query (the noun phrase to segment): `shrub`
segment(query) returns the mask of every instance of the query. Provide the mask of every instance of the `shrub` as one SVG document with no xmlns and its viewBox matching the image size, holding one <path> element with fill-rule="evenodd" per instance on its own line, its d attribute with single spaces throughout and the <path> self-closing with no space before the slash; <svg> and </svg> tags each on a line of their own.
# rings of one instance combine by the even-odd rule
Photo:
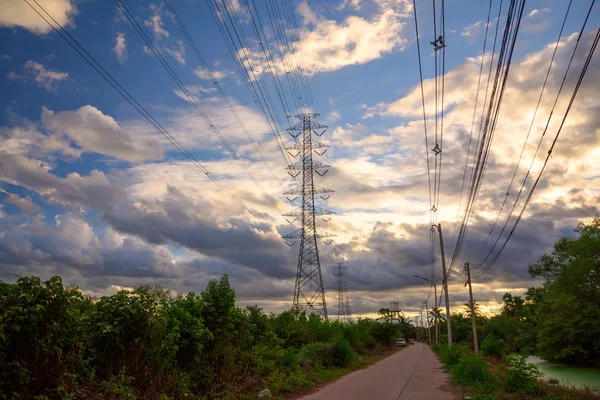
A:
<svg viewBox="0 0 600 400">
<path fill-rule="evenodd" d="M 486 383 L 490 380 L 491 376 L 489 365 L 482 356 L 473 354 L 466 354 L 459 358 L 458 362 L 452 367 L 453 379 L 456 384 L 463 386 L 473 386 Z"/>
<path fill-rule="evenodd" d="M 522 355 L 510 355 L 505 358 L 505 363 L 501 366 L 504 374 L 504 383 L 506 390 L 513 393 L 518 392 L 523 392 L 527 394 L 533 394 L 537 392 L 539 388 L 538 379 L 540 378 L 541 374 L 535 366 L 527 362 L 527 358 Z"/>
<path fill-rule="evenodd" d="M 351 364 L 356 358 L 357 354 L 352 348 L 349 343 L 345 338 L 339 336 L 334 339 L 333 345 L 331 349 L 332 354 L 331 355 L 332 361 L 334 366 L 339 367 L 345 367 Z"/>
<path fill-rule="evenodd" d="M 281 363 L 284 370 L 292 372 L 297 370 L 299 366 L 299 359 L 298 350 L 294 346 L 290 346 L 292 347 L 287 348 L 282 351 L 282 358 Z"/>
<path fill-rule="evenodd" d="M 492 334 L 486 336 L 481 345 L 481 351 L 486 355 L 494 357 L 501 357 L 505 354 L 506 350 L 506 344 L 503 340 L 498 338 Z"/>
<path fill-rule="evenodd" d="M 444 344 L 440 344 L 435 348 L 439 355 L 441 361 L 449 367 L 451 367 L 459 362 L 460 359 L 468 353 L 468 349 L 465 345 L 456 344 L 449 346 Z"/>
</svg>

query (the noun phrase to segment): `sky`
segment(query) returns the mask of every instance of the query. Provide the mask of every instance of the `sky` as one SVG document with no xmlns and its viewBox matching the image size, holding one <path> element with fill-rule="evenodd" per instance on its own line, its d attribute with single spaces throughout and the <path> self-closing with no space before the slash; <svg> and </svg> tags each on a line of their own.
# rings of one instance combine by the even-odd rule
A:
<svg viewBox="0 0 600 400">
<path fill-rule="evenodd" d="M 36 0 L 204 169 L 198 169 L 42 20 L 24 0 L 6 0 L 0 6 L 0 280 L 12 282 L 21 275 L 59 276 L 91 295 L 100 296 L 142 284 L 157 284 L 176 292 L 202 291 L 209 280 L 228 274 L 240 305 L 255 304 L 272 313 L 291 308 L 299 245 L 289 246 L 280 237 L 297 229 L 282 216 L 300 205 L 289 203 L 281 193 L 295 188 L 275 138 L 279 132 L 291 144 L 282 97 L 293 103 L 289 83 L 289 60 L 296 60 L 314 98 L 314 111 L 328 128 L 319 141 L 331 146 L 319 160 L 333 166 L 316 184 L 336 191 L 323 205 L 337 214 L 328 222 L 319 221 L 320 228 L 336 235 L 332 244 L 319 243 L 329 314 L 336 314 L 331 264 L 339 261 L 346 264 L 350 305 L 354 315 L 370 315 L 395 300 L 409 316 L 415 316 L 427 299 L 433 304 L 432 288 L 412 275 L 441 278 L 440 256 L 431 264 L 426 150 L 412 0 L 256 1 L 250 15 L 243 0 L 225 0 L 245 41 L 243 51 L 228 48 L 225 14 L 214 16 L 210 1 L 170 0 L 188 34 L 184 34 L 165 1 L 122 0 L 128 10 L 187 92 L 182 91 L 114 1 Z M 532 178 L 538 175 L 600 23 L 600 7 L 592 8 L 585 30 L 579 35 L 591 1 L 573 0 L 557 47 L 556 43 L 567 8 L 566 1 L 527 1 L 525 7 L 485 175 L 461 256 L 449 272 L 450 303 L 457 312 L 468 299 L 462 264 L 468 261 L 476 268 L 490 251 L 531 163 Z M 539 282 L 532 280 L 526 269 L 561 236 L 573 236 L 577 224 L 599 213 L 600 195 L 600 60 L 596 53 L 537 188 L 515 233 L 492 269 L 473 281 L 474 296 L 485 313 L 497 311 L 506 290 L 518 295 Z M 447 258 L 453 253 L 456 222 L 462 218 L 461 188 L 470 134 L 483 108 L 486 73 L 481 78 L 477 103 L 479 69 L 489 70 L 494 28 L 505 27 L 507 4 L 498 15 L 499 1 L 493 0 L 486 54 L 482 54 L 489 2 L 479 0 L 445 1 L 446 46 L 443 160 L 438 219 L 443 228 Z M 431 140 L 434 110 L 433 10 L 431 2 L 417 0 L 428 132 Z M 278 125 L 271 131 L 249 89 L 262 82 L 268 90 Z M 283 97 L 277 92 L 262 49 L 267 45 L 273 56 L 273 69 L 281 75 Z M 544 129 L 578 37 L 579 44 L 545 136 Z M 533 117 L 554 48 L 556 52 L 537 114 Z M 277 45 L 280 32 L 300 40 L 289 47 Z M 486 240 L 508 191 L 508 202 L 499 218 L 499 225 Z M 258 41 L 254 28 L 260 18 L 267 40 Z M 296 31 L 283 24 L 284 13 L 298 22 Z M 532 185 L 530 178 L 517 205 L 518 211 Z M 289 8 L 270 9 L 272 4 L 289 4 Z M 239 63 L 253 73 L 244 75 Z M 541 149 L 533 159 L 538 141 Z"/>
</svg>

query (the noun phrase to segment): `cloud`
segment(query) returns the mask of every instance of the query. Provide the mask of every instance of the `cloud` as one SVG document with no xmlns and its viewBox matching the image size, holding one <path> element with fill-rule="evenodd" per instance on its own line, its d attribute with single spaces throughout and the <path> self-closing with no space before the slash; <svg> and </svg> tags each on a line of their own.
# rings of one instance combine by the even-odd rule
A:
<svg viewBox="0 0 600 400">
<path fill-rule="evenodd" d="M 11 204 L 17 207 L 26 213 L 36 213 L 41 211 L 40 207 L 32 201 L 30 197 L 21 198 L 17 194 L 11 193 L 5 201 L 7 204 Z"/>
<path fill-rule="evenodd" d="M 543 31 L 551 24 L 552 18 L 549 14 L 552 9 L 546 8 L 541 9 L 534 9 L 527 15 L 523 19 L 522 26 L 523 24 L 523 30 L 528 33 L 539 33 Z"/>
<path fill-rule="evenodd" d="M 232 72 L 228 70 L 211 70 L 212 74 L 216 80 L 220 80 L 228 77 L 229 76 L 233 76 L 233 72 Z M 212 79 L 209 73 L 206 69 L 202 67 L 197 67 L 199 68 L 194 69 L 193 73 L 199 78 L 205 80 L 212 80 Z"/>
<path fill-rule="evenodd" d="M 182 40 L 179 41 L 178 40 L 176 45 L 171 47 L 167 46 L 164 47 L 165 51 L 172 57 L 181 65 L 185 65 L 185 47 Z"/>
<path fill-rule="evenodd" d="M 20 76 L 13 71 L 9 72 L 7 77 L 12 80 L 18 80 L 26 82 L 32 79 L 41 87 L 50 92 L 56 92 L 59 82 L 69 80 L 69 74 L 65 72 L 61 72 L 49 70 L 43 65 L 29 59 L 24 65 L 26 72 L 30 75 L 24 76 Z"/>
<path fill-rule="evenodd" d="M 127 161 L 134 162 L 159 159 L 163 157 L 162 148 L 156 140 L 136 138 L 120 127 L 118 123 L 111 117 L 104 114 L 93 106 L 87 105 L 73 111 L 67 111 L 55 112 L 43 106 L 41 119 L 44 127 L 49 130 L 62 133 L 66 135 L 85 151 L 103 154 Z"/>
<path fill-rule="evenodd" d="M 233 201 L 187 163 L 174 161 L 137 164 L 119 171 L 83 173 L 64 176 L 41 162 L 44 152 L 88 151 L 71 147 L 73 137 L 62 129 L 41 133 L 37 125 L 0 129 L 0 147 L 12 149 L 0 155 L 0 180 L 36 191 L 43 201 L 69 208 L 57 216 L 58 226 L 45 225 L 34 216 L 24 216 L 33 222 L 22 229 L 12 224 L 0 241 L 2 259 L 0 269 L 5 276 L 13 272 L 44 274 L 57 273 L 92 293 L 100 294 L 144 283 L 156 283 L 178 291 L 201 290 L 209 279 L 228 272 L 241 304 L 258 303 L 271 312 L 286 309 L 291 306 L 298 247 L 290 249 L 281 242 L 280 235 L 295 229 L 278 216 L 294 206 L 276 212 L 235 161 L 223 156 L 217 140 L 187 103 L 183 108 L 165 111 L 164 125 L 187 147 L 204 156 L 203 163 L 232 192 L 260 216 L 260 221 L 251 220 Z M 390 300 L 399 300 L 404 311 L 418 310 L 429 291 L 413 274 L 430 276 L 428 195 L 419 86 L 399 92 L 397 100 L 362 107 L 373 115 L 369 120 L 332 127 L 320 141 L 333 145 L 323 159 L 334 166 L 324 178 L 316 177 L 316 184 L 336 190 L 326 205 L 338 214 L 327 224 L 320 227 L 337 235 L 332 246 L 319 246 L 329 302 L 335 294 L 327 260 L 346 261 L 353 311 L 365 315 L 388 305 Z M 518 293 L 536 282 L 527 277 L 527 264 L 549 249 L 559 236 L 571 234 L 579 219 L 599 212 L 598 171 L 600 167 L 600 111 L 594 82 L 600 79 L 600 64 L 593 60 L 549 165 L 519 227 L 495 267 L 475 283 L 475 296 L 489 311 L 497 307 L 504 290 Z M 513 61 L 499 121 L 477 207 L 461 258 L 450 273 L 451 304 L 457 311 L 469 295 L 462 288 L 461 262 L 470 260 L 474 269 L 489 251 L 496 236 L 492 235 L 479 254 L 503 201 L 542 83 L 554 44 Z M 456 65 L 446 76 L 448 107 L 445 114 L 444 157 L 439 219 L 444 229 L 447 255 L 452 248 L 453 234 L 481 58 L 472 58 Z M 269 193 L 276 195 L 284 189 L 251 154 L 244 136 L 224 104 L 208 97 L 213 90 L 198 86 L 193 89 L 215 124 L 245 159 L 249 168 Z M 577 36 L 562 39 L 525 157 L 528 162 L 540 136 Z M 277 176 L 283 175 L 283 162 L 258 113 L 231 101 L 263 149 Z M 134 139 L 156 137 L 156 132 L 141 120 L 119 122 L 114 129 L 127 131 Z M 565 94 L 571 91 L 591 41 L 586 34 L 580 44 L 582 50 L 573 61 L 573 75 L 567 79 Z M 426 97 L 432 98 L 433 80 L 425 81 Z M 555 115 L 560 116 L 566 107 L 566 101 L 560 100 Z M 520 183 L 527 169 L 522 164 L 516 178 Z M 546 138 L 551 138 L 558 124 L 553 120 Z M 97 211 L 86 216 L 75 211 L 80 208 Z M 441 275 L 439 257 L 435 267 L 436 279 Z M 543 141 L 541 153 L 546 154 L 550 141 Z M 514 201 L 517 192 L 513 186 L 508 201 Z M 433 124 L 431 107 L 428 103 L 429 123 Z M 500 218 L 502 224 L 509 213 L 506 209 Z M 79 110 L 67 112 L 73 120 Z M 532 173 L 540 170 L 537 162 Z"/>
<path fill-rule="evenodd" d="M 50 26 L 25 2 L 17 0 L 5 0 L 0 15 L 0 27 L 7 27 L 11 28 L 16 26 L 24 28 L 38 35 L 45 34 L 52 30 Z M 78 13 L 73 0 L 38 0 L 38 3 L 60 24 L 66 27 L 73 24 L 73 17 Z M 36 9 L 40 9 L 32 3 Z"/>
<path fill-rule="evenodd" d="M 109 178 L 104 172 L 93 170 L 86 177 L 74 172 L 69 174 L 64 178 L 57 177 L 34 161 L 23 156 L 4 153 L 0 153 L 0 181 L 22 186 L 35 191 L 46 198 L 49 202 L 70 207 L 87 207 L 99 210 L 111 209 L 118 206 L 124 194 L 122 188 L 115 187 Z"/>
<path fill-rule="evenodd" d="M 303 17 L 304 26 L 300 30 L 300 41 L 297 47 L 285 53 L 282 59 L 273 54 L 275 65 L 279 72 L 283 74 L 289 71 L 285 61 L 288 57 L 294 59 L 301 48 L 304 66 L 304 73 L 311 75 L 322 72 L 333 71 L 347 66 L 363 64 L 379 58 L 407 44 L 408 40 L 403 35 L 405 21 L 410 15 L 411 6 L 408 1 L 400 0 L 376 2 L 378 6 L 375 15 L 369 19 L 353 15 L 347 17 L 342 21 L 328 20 L 315 14 L 304 1 L 299 6 L 298 11 Z M 267 61 L 261 51 L 249 49 L 243 49 L 237 54 L 247 67 L 253 66 L 259 73 L 267 70 Z"/>
<path fill-rule="evenodd" d="M 151 16 L 149 20 L 143 22 L 145 26 L 151 27 L 156 39 L 158 40 L 162 38 L 167 38 L 171 35 L 168 31 L 163 28 L 164 24 L 162 18 L 159 14 L 159 9 L 155 7 L 155 13 Z"/>
<path fill-rule="evenodd" d="M 3 152 L 10 154 L 24 155 L 35 160 L 41 165 L 46 165 L 53 164 L 57 154 L 63 157 L 67 160 L 79 158 L 81 151 L 73 147 L 68 139 L 63 135 L 55 133 L 48 134 L 44 134 L 39 131 L 37 125 L 27 120 L 23 120 L 20 125 L 11 128 L 5 127 L 0 127 L 0 147 Z"/>
<path fill-rule="evenodd" d="M 124 64 L 128 56 L 126 48 L 126 43 L 125 34 L 120 32 L 116 35 L 115 44 L 113 51 L 116 57 L 121 64 Z"/>
</svg>

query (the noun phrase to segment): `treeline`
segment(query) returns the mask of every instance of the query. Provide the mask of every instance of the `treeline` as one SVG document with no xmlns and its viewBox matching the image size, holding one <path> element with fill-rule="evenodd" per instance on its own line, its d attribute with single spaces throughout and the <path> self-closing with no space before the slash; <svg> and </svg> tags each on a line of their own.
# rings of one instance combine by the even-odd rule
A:
<svg viewBox="0 0 600 400">
<path fill-rule="evenodd" d="M 544 278 L 543 287 L 532 287 L 527 290 L 524 298 L 507 293 L 503 297 L 503 306 L 499 314 L 489 318 L 480 315 L 477 305 L 465 304 L 465 314 L 454 314 L 451 318 L 454 341 L 472 347 L 471 312 L 476 314 L 480 348 L 484 354 L 499 357 L 514 353 L 534 354 L 548 361 L 579 365 L 600 366 L 600 218 L 596 217 L 590 223 L 578 225 L 575 237 L 564 237 L 557 241 L 552 252 L 541 256 L 536 263 L 529 266 L 528 271 L 532 278 Z M 440 331 L 445 332 L 445 323 Z"/>
<path fill-rule="evenodd" d="M 235 294 L 226 275 L 218 281 L 211 281 L 201 294 L 170 296 L 169 291 L 155 286 L 142 286 L 131 291 L 123 290 L 111 296 L 92 298 L 83 294 L 76 287 L 64 286 L 60 277 L 56 276 L 45 282 L 36 277 L 22 277 L 15 284 L 0 283 L 0 399 L 232 399 L 255 398 L 260 389 L 269 388 L 274 395 L 299 387 L 312 385 L 322 370 L 351 366 L 360 354 L 368 354 L 391 347 L 395 339 L 402 335 L 399 324 L 366 319 L 351 323 L 328 321 L 313 315 L 289 311 L 278 314 L 266 314 L 256 306 L 242 309 L 236 306 Z"/>
</svg>

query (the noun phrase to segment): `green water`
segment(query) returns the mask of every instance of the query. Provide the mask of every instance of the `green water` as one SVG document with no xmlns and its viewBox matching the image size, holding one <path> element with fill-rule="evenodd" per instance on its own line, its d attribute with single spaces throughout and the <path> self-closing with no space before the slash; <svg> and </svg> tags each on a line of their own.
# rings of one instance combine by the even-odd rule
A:
<svg viewBox="0 0 600 400">
<path fill-rule="evenodd" d="M 600 387 L 600 368 L 592 368 L 580 367 L 548 362 L 535 356 L 528 356 L 528 362 L 536 366 L 543 375 L 544 379 L 557 379 L 561 384 L 570 386 L 581 387 L 585 386 Z"/>
</svg>

